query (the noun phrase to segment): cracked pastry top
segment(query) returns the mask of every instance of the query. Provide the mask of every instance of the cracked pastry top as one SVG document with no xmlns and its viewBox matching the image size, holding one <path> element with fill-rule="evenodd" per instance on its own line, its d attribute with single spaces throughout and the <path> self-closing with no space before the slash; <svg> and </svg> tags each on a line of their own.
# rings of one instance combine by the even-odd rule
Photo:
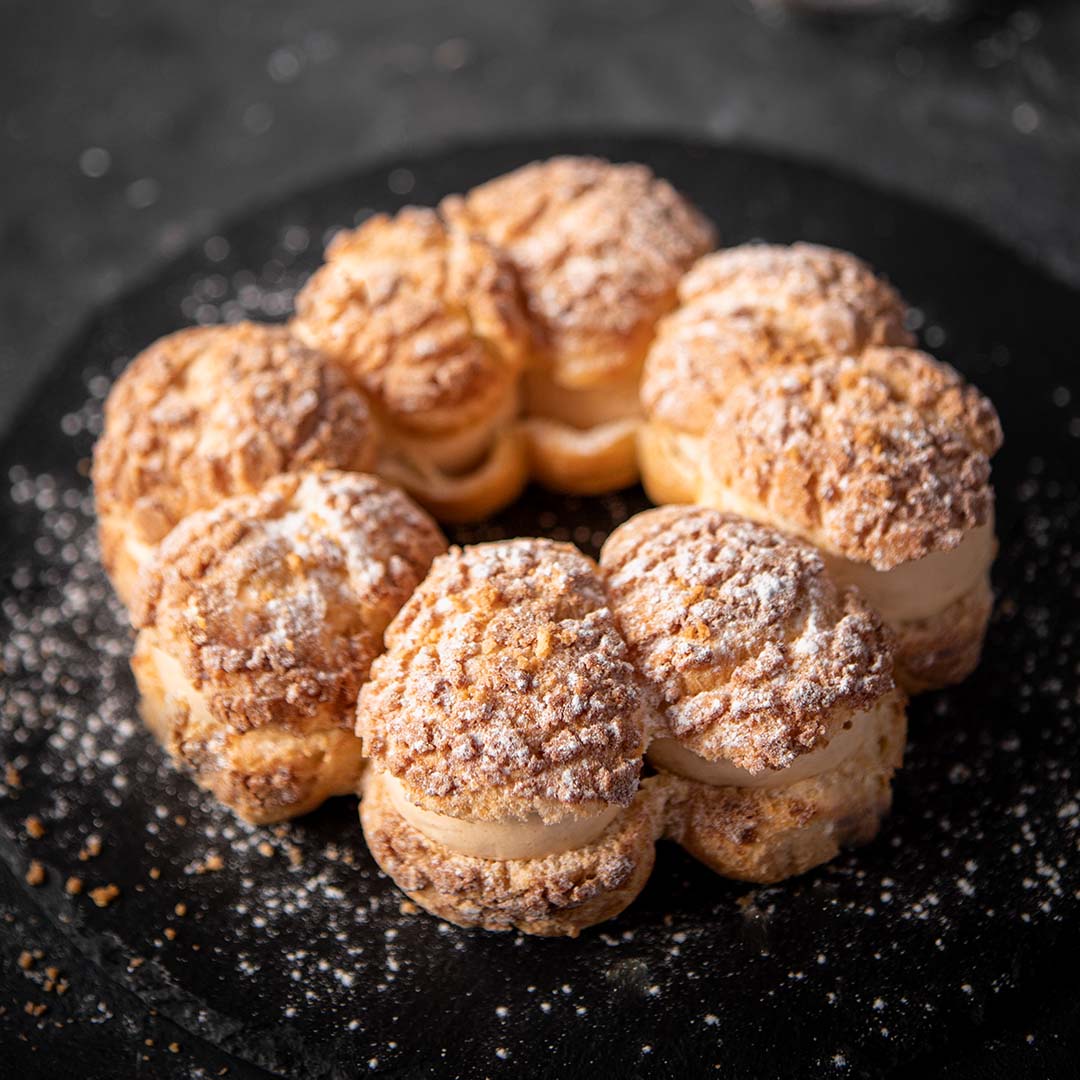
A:
<svg viewBox="0 0 1080 1080">
<path fill-rule="evenodd" d="M 420 582 L 433 558 L 447 546 L 434 522 L 401 492 L 370 475 L 324 471 L 279 476 L 257 494 L 233 499 L 183 522 L 160 548 L 157 560 L 141 583 L 133 614 L 136 625 L 179 662 L 186 676 L 200 689 L 215 720 L 239 732 L 273 724 L 300 730 L 308 720 L 321 717 L 350 728 L 352 705 L 374 658 L 381 651 L 384 628 Z"/>
<path fill-rule="evenodd" d="M 640 696 L 625 646 L 615 626 L 595 564 L 573 546 L 540 539 L 520 539 L 452 549 L 434 562 L 430 573 L 387 630 L 387 651 L 375 664 L 359 701 L 357 731 L 377 771 L 394 777 L 412 804 L 438 814 L 479 822 L 538 819 L 546 825 L 630 805 L 637 787 L 645 741 Z"/>
<path fill-rule="evenodd" d="M 759 320 L 751 313 L 725 314 L 706 301 L 681 307 L 661 321 L 659 331 L 646 360 L 640 390 L 642 406 L 650 420 L 700 437 L 707 433 L 718 403 L 739 383 L 757 377 L 769 369 L 805 363 L 814 358 L 811 350 L 776 326 Z"/>
<path fill-rule="evenodd" d="M 714 311 L 730 315 L 755 313 L 816 354 L 856 355 L 872 345 L 912 345 L 914 338 L 904 325 L 905 306 L 898 292 L 874 273 L 864 261 L 847 252 L 814 244 L 796 243 L 792 245 L 748 244 L 722 250 L 700 260 L 683 279 L 679 288 L 679 303 L 690 306 L 708 297 Z"/>
<path fill-rule="evenodd" d="M 720 760 L 748 773 L 787 769 L 801 756 L 825 746 L 857 714 L 870 708 L 894 687 L 889 633 L 854 590 L 837 588 L 817 551 L 776 531 L 710 508 L 665 507 L 641 513 L 615 530 L 603 548 L 601 558 L 612 606 L 634 663 L 652 693 L 657 736 L 676 739 L 681 746 L 710 761 Z"/>
<path fill-rule="evenodd" d="M 680 307 L 662 321 L 644 367 L 641 391 L 643 408 L 650 419 L 696 434 L 704 434 L 717 403 L 738 383 L 778 367 L 808 363 L 824 355 L 856 355 L 872 345 L 911 345 L 914 337 L 904 327 L 904 304 L 894 289 L 874 274 L 866 264 L 848 253 L 804 243 L 788 246 L 753 244 L 718 251 L 699 260 L 679 285 Z"/>
<path fill-rule="evenodd" d="M 677 282 L 695 259 L 714 246 L 713 226 L 669 184 L 640 164 L 617 165 L 591 157 L 560 157 L 527 165 L 443 202 L 447 216 L 484 236 L 508 253 L 518 271 L 541 362 L 557 385 L 578 390 L 602 384 L 630 370 L 635 374 L 654 331 L 656 320 L 674 306 Z"/>
<path fill-rule="evenodd" d="M 105 563 L 123 598 L 129 602 L 138 570 L 158 542 L 185 516 L 233 495 L 252 492 L 276 474 L 317 465 L 354 470 L 367 470 L 375 461 L 375 428 L 365 401 L 323 356 L 299 342 L 285 328 L 243 322 L 234 325 L 187 329 L 165 337 L 141 353 L 117 380 L 106 403 L 104 432 L 95 448 L 92 474 Z"/>
<path fill-rule="evenodd" d="M 870 348 L 858 359 L 825 359 L 805 368 L 782 371 L 751 384 L 737 387 L 718 409 L 707 443 L 708 502 L 762 518 L 809 538 L 833 554 L 885 571 L 936 552 L 955 549 L 972 529 L 991 524 L 994 499 L 990 479 L 990 459 L 1003 441 L 999 419 L 989 400 L 951 368 L 918 351 L 898 348 Z"/>
<path fill-rule="evenodd" d="M 434 210 L 409 206 L 393 217 L 378 214 L 356 229 L 339 233 L 328 247 L 327 260 L 302 289 L 296 300 L 295 332 L 336 360 L 369 398 L 383 423 L 402 432 L 435 437 L 478 425 L 516 405 L 516 383 L 525 359 L 528 335 L 513 273 L 503 256 L 482 239 L 446 223 Z"/>
</svg>

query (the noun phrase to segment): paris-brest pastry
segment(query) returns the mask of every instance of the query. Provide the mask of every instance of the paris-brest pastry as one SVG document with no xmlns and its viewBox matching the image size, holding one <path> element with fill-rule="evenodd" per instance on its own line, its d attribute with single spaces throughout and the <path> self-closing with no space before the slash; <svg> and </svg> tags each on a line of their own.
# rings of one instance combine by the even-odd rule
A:
<svg viewBox="0 0 1080 1080">
<path fill-rule="evenodd" d="M 667 833 L 704 863 L 725 876 L 768 884 L 798 874 L 835 856 L 841 848 L 871 840 L 890 804 L 890 780 L 903 755 L 906 725 L 903 693 L 895 687 L 888 632 L 854 589 L 835 586 L 818 551 L 770 529 L 710 508 L 671 506 L 641 513 L 615 530 L 600 553 L 613 610 L 634 664 L 649 688 L 654 736 L 647 757 L 667 781 Z"/>
<path fill-rule="evenodd" d="M 293 333 L 334 359 L 370 401 L 380 426 L 379 474 L 404 488 L 444 521 L 475 520 L 499 509 L 520 495 L 528 474 L 527 451 L 518 423 L 521 369 L 526 359 L 529 331 L 520 307 L 516 279 L 504 256 L 475 235 L 446 223 L 434 210 L 409 207 L 392 217 L 377 215 L 355 230 L 339 233 L 328 247 L 326 263 L 314 274 L 297 297 Z"/>
<path fill-rule="evenodd" d="M 641 892 L 664 834 L 721 875 L 769 884 L 803 872 L 876 836 L 906 744 L 905 694 L 960 681 L 977 665 L 992 604 L 989 573 L 996 546 L 990 460 L 1003 440 L 994 406 L 951 368 L 915 348 L 900 295 L 854 255 L 812 245 L 749 245 L 709 254 L 715 233 L 693 206 L 645 167 L 582 157 L 529 164 L 430 209 L 408 208 L 338 235 L 300 295 L 288 328 L 242 324 L 180 331 L 147 348 L 111 391 L 92 467 L 103 561 L 138 630 L 132 662 L 144 720 L 177 762 L 242 819 L 267 824 L 308 812 L 332 795 L 359 792 L 361 827 L 376 863 L 421 907 L 460 926 L 571 936 L 622 911 Z M 455 523 L 481 519 L 513 502 L 531 476 L 563 493 L 606 493 L 635 481 L 639 472 L 649 496 L 660 505 L 621 524 L 604 543 L 599 565 L 572 545 L 528 537 L 450 549 L 429 513 Z"/>
<path fill-rule="evenodd" d="M 355 791 L 361 763 L 360 744 L 353 732 L 357 694 L 383 644 L 383 630 L 422 579 L 434 556 L 447 546 L 435 523 L 404 494 L 369 474 L 318 471 L 276 476 L 255 495 L 233 496 L 212 509 L 191 514 L 167 537 L 139 583 L 133 616 L 138 632 L 132 666 L 141 696 L 140 711 L 148 726 L 178 763 L 191 770 L 197 782 L 246 820 L 265 824 L 309 812 L 330 796 Z"/>
<path fill-rule="evenodd" d="M 457 549 L 436 560 L 429 575 L 387 630 L 387 651 L 377 662 L 359 700 L 357 729 L 371 763 L 359 809 L 366 839 L 375 860 L 411 898 L 429 911 L 458 925 L 566 936 L 617 914 L 636 897 L 651 870 L 660 818 L 655 786 L 638 786 L 645 741 L 643 705 L 623 641 L 615 627 L 596 565 L 573 546 L 536 539 L 520 539 Z"/>
<path fill-rule="evenodd" d="M 711 225 L 689 202 L 642 164 L 620 165 L 589 157 L 561 157 L 528 165 L 443 202 L 444 213 L 505 251 L 516 266 L 533 330 L 533 350 L 525 377 L 525 411 L 533 477 L 556 491 L 590 494 L 618 489 L 637 479 L 635 436 L 640 417 L 638 389 L 642 363 L 660 317 L 675 306 L 677 282 L 696 259 L 714 246 L 715 236 Z"/>
<path fill-rule="evenodd" d="M 281 473 L 316 465 L 363 471 L 375 462 L 375 427 L 365 400 L 322 355 L 300 343 L 283 328 L 245 322 L 234 325 L 187 329 L 162 338 L 137 356 L 118 379 L 106 401 L 104 431 L 94 450 L 93 480 L 103 562 L 121 599 L 130 606 L 140 571 L 165 535 L 190 512 L 213 506 L 228 496 L 257 491 L 266 480 Z"/>
</svg>

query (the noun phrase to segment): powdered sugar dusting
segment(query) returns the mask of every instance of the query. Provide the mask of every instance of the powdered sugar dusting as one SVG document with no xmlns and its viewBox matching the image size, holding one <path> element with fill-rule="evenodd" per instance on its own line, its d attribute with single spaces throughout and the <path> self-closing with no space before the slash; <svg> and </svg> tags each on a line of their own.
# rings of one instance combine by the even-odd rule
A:
<svg viewBox="0 0 1080 1080">
<path fill-rule="evenodd" d="M 336 709 L 333 722 L 348 727 L 359 687 L 381 647 L 385 627 L 414 589 L 445 542 L 433 521 L 400 492 L 368 474 L 325 472 L 293 474 L 275 478 L 257 494 L 227 500 L 214 509 L 189 516 L 162 544 L 152 572 L 145 578 L 134 615 L 141 628 L 153 628 L 156 646 L 172 653 L 206 692 L 210 709 L 221 722 L 242 730 L 271 723 L 294 723 L 297 717 Z"/>
<path fill-rule="evenodd" d="M 766 244 L 745 245 L 721 251 L 702 259 L 679 285 L 680 302 L 691 305 L 706 298 L 714 316 L 752 316 L 781 330 L 817 355 L 856 355 L 872 345 L 913 345 L 913 337 L 904 325 L 905 305 L 896 291 L 875 275 L 863 261 L 850 253 L 798 242 L 790 247 Z"/>
<path fill-rule="evenodd" d="M 443 203 L 449 218 L 464 222 L 506 250 L 518 270 L 527 306 L 543 347 L 551 353 L 557 373 L 571 380 L 586 373 L 617 373 L 638 363 L 658 317 L 674 306 L 676 282 L 696 258 L 711 248 L 715 238 L 711 224 L 667 183 L 640 165 L 613 165 L 595 158 L 557 158 L 531 164 Z"/>
<path fill-rule="evenodd" d="M 653 882 L 626 914 L 569 944 L 464 932 L 412 911 L 366 856 L 349 798 L 280 830 L 239 825 L 167 763 L 137 722 L 126 663 L 130 634 L 97 564 L 85 481 L 73 468 L 100 427 L 100 404 L 111 378 L 142 343 L 184 317 L 203 322 L 287 313 L 298 273 L 314 265 L 318 238 L 388 190 L 383 172 L 342 182 L 293 203 L 213 246 L 233 253 L 213 266 L 191 259 L 171 272 L 169 288 L 139 297 L 140 312 L 106 313 L 54 389 L 59 405 L 3 466 L 8 520 L 20 529 L 2 565 L 0 631 L 0 855 L 18 883 L 35 857 L 48 875 L 32 901 L 115 981 L 201 1037 L 182 1044 L 180 1058 L 199 1077 L 201 1039 L 228 1045 L 274 1073 L 310 1076 L 315 1061 L 344 1075 L 417 1074 L 426 1068 L 471 1075 L 514 1076 L 540 1052 L 551 1068 L 664 1069 L 692 1059 L 721 1073 L 751 1052 L 760 1071 L 784 1072 L 791 1016 L 800 1016 L 800 1064 L 822 1075 L 852 1076 L 985 1037 L 1044 1074 L 1061 1047 L 1027 1031 L 1074 942 L 1080 893 L 1076 682 L 1079 495 L 1071 460 L 1080 428 L 1074 403 L 1051 402 L 1046 366 L 1029 336 L 957 352 L 958 361 L 1002 388 L 1014 377 L 1043 407 L 1037 448 L 1021 429 L 1001 465 L 1002 552 L 994 576 L 1000 594 L 981 671 L 965 686 L 912 704 L 913 733 L 894 812 L 877 844 L 781 887 L 753 889 L 723 882 L 664 845 Z M 608 530 L 645 504 L 637 491 L 592 500 L 560 499 L 536 492 L 496 520 L 453 532 L 459 544 L 541 533 L 595 551 Z M 26 998 L 50 1002 L 45 1016 L 0 1016 L 0 1038 L 54 1039 L 53 1023 L 78 1022 L 128 1032 L 115 984 L 83 982 L 62 998 L 43 994 L 38 969 L 25 975 Z M 13 970 L 19 948 L 40 944 L 33 920 L 0 899 L 0 960 Z M 799 210 L 777 224 L 772 197 L 734 205 L 746 233 L 792 232 Z M 106 910 L 62 892 L 72 868 L 92 885 L 118 881 L 122 896 Z M 741 160 L 716 153 L 692 159 L 682 178 L 705 174 L 702 192 Z M 452 183 L 481 179 L 492 171 L 482 153 L 456 151 Z M 914 297 L 957 343 L 965 336 L 929 291 Z M 54 429 L 71 439 L 70 467 L 44 455 Z M 892 204 L 853 188 L 863 205 L 844 206 L 845 221 Z M 282 238 L 301 227 L 313 238 L 305 260 L 291 255 Z M 76 857 L 92 832 L 104 838 L 104 853 L 87 864 Z M 419 186 L 443 181 L 431 164 L 410 163 Z M 30 813 L 43 819 L 47 836 L 30 841 L 22 823 Z M 1032 272 L 1012 263 L 1019 295 L 1031 297 Z M 220 871 L 199 873 L 213 850 L 224 859 Z"/>
<path fill-rule="evenodd" d="M 912 349 L 876 348 L 856 359 L 822 360 L 808 367 L 783 371 L 735 388 L 717 409 L 708 443 L 708 466 L 717 489 L 758 507 L 779 525 L 843 555 L 885 570 L 935 551 L 957 547 L 966 532 L 989 521 L 994 499 L 990 479 L 990 457 L 1002 443 L 1001 427 L 992 403 L 951 369 Z"/>
</svg>

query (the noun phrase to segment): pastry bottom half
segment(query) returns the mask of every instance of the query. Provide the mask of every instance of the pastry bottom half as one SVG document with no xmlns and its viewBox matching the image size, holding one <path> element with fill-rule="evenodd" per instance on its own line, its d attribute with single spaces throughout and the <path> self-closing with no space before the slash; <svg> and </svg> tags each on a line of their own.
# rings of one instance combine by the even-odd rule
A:
<svg viewBox="0 0 1080 1080">
<path fill-rule="evenodd" d="M 897 680 L 910 695 L 959 683 L 968 677 L 978 665 L 993 606 L 993 596 L 988 572 L 973 588 L 940 612 L 920 620 L 889 622 L 897 638 L 895 650 Z"/>
<path fill-rule="evenodd" d="M 704 453 L 703 439 L 689 433 L 677 431 L 669 425 L 653 421 L 645 421 L 638 430 L 637 449 L 642 483 L 651 501 L 657 505 L 694 503 L 698 501 L 702 484 L 700 463 Z"/>
<path fill-rule="evenodd" d="M 635 418 L 608 421 L 589 428 L 578 428 L 556 420 L 533 417 L 522 422 L 529 449 L 530 472 L 534 480 L 551 490 L 572 495 L 596 495 L 618 490 L 631 485 L 638 479 L 636 436 L 639 421 Z"/>
<path fill-rule="evenodd" d="M 516 930 L 535 935 L 576 937 L 583 929 L 616 916 L 638 896 L 653 868 L 656 841 L 663 824 L 663 786 L 646 780 L 629 808 L 619 814 L 595 842 L 582 848 L 532 859 L 491 860 L 461 854 L 433 841 L 409 823 L 396 810 L 380 774 L 369 774 L 359 809 L 366 842 L 378 864 L 410 898 L 433 915 L 460 926 L 499 931 Z"/>
<path fill-rule="evenodd" d="M 902 760 L 906 737 L 906 717 L 904 695 L 895 692 L 890 708 L 880 708 L 875 732 L 868 732 L 858 751 L 828 771 L 781 788 L 717 787 L 671 774 L 661 774 L 667 787 L 666 834 L 704 864 L 725 877 L 762 884 L 772 884 L 804 872 L 835 857 L 843 849 L 872 841 L 891 804 L 891 779 Z"/>
<path fill-rule="evenodd" d="M 425 460 L 422 454 L 385 451 L 378 461 L 377 471 L 381 477 L 405 490 L 441 522 L 466 523 L 480 520 L 501 510 L 519 497 L 528 480 L 529 465 L 528 444 L 520 425 L 515 423 L 498 431 L 480 458 L 470 462 L 467 468 L 450 470 Z"/>
<path fill-rule="evenodd" d="M 360 741 L 349 728 L 313 723 L 308 731 L 292 731 L 279 728 L 256 728 L 243 732 L 232 730 L 212 717 L 191 690 L 192 696 L 186 698 L 166 657 L 140 639 L 131 663 L 140 694 L 139 710 L 143 720 L 177 764 L 189 771 L 197 783 L 245 820 L 255 824 L 276 823 L 308 813 L 333 796 L 355 792 L 363 765 Z"/>
</svg>

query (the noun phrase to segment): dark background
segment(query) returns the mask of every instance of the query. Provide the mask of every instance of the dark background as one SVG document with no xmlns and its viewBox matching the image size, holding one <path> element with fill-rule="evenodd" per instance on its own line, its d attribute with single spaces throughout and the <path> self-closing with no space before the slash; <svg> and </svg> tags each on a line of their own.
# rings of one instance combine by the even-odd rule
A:
<svg viewBox="0 0 1080 1080">
<path fill-rule="evenodd" d="M 1080 284 L 1080 5 L 1073 3 L 991 3 L 950 24 L 893 18 L 811 19 L 787 16 L 777 5 L 742 2 L 432 2 L 188 2 L 92 0 L 8 1 L 0 56 L 0 430 L 49 369 L 51 359 L 91 310 L 227 219 L 281 193 L 376 159 L 460 138 L 572 129 L 662 131 L 751 144 L 812 159 L 957 212 L 1071 282 Z M 49 926 L 27 909 L 21 892 L 0 868 L 0 1049 L 16 1037 L 40 1046 L 43 1067 L 79 1063 L 78 1074 L 214 1075 L 226 1062 L 113 988 L 98 987 Z M 1026 1042 L 1002 1040 L 979 1067 L 983 1075 L 1056 1074 L 1064 1059 L 1060 1035 L 1075 1024 L 1075 1008 L 1065 1006 Z M 24 999 L 41 997 L 14 962 L 22 948 L 40 948 L 77 986 L 43 1021 L 22 1013 Z M 959 1060 L 943 1063 L 943 1075 L 970 1075 Z M 184 1042 L 182 1061 L 166 1052 L 173 1040 Z"/>
</svg>

